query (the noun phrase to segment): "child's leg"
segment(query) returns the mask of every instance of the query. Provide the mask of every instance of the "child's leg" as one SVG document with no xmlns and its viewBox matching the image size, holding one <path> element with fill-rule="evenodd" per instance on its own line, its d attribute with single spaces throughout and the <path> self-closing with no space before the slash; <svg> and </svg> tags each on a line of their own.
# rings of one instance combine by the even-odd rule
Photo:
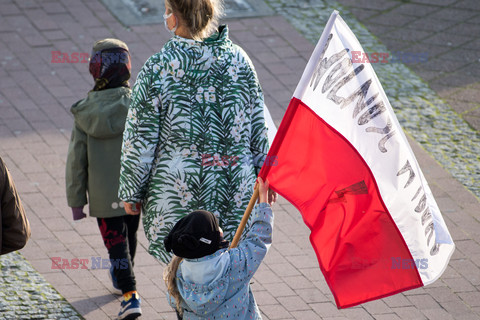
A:
<svg viewBox="0 0 480 320">
<path fill-rule="evenodd" d="M 119 216 L 121 217 L 103 218 L 97 218 L 97 222 L 99 226 L 103 239 L 113 266 L 113 273 L 117 280 L 118 287 L 121 289 L 123 294 L 132 291 L 136 291 L 136 283 L 131 259 L 130 258 L 129 245 L 127 241 L 128 235 L 128 228 L 125 222 L 125 216 Z"/>
<path fill-rule="evenodd" d="M 129 248 L 130 260 L 132 264 L 133 267 L 134 265 L 134 260 L 136 251 L 137 243 L 137 231 L 139 226 L 140 216 L 141 215 L 128 215 L 124 217 L 127 228 L 128 236 L 128 244 Z"/>
</svg>

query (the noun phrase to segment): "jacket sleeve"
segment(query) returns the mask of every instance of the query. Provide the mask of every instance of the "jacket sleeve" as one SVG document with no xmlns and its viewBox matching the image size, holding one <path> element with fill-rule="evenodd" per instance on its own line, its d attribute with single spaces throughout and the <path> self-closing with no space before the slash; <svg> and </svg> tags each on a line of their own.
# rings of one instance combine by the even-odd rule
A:
<svg viewBox="0 0 480 320">
<path fill-rule="evenodd" d="M 123 137 L 120 177 L 120 182 L 118 196 L 124 201 L 131 203 L 137 203 L 144 199 L 159 139 L 159 101 L 152 83 L 152 76 L 155 72 L 152 68 L 152 60 L 150 59 L 145 64 L 139 74 L 132 91 L 132 98 L 126 121 Z"/>
<path fill-rule="evenodd" d="M 21 249 L 25 246 L 31 234 L 30 226 L 20 199 L 12 179 L 2 159 L 0 157 L 0 254 L 4 254 Z"/>
<path fill-rule="evenodd" d="M 87 134 L 74 125 L 72 132 L 68 150 L 66 165 L 66 170 L 65 174 L 66 178 L 66 186 L 67 202 L 69 207 L 81 207 L 87 204 L 87 193 L 88 171 L 87 138 Z"/>
<path fill-rule="evenodd" d="M 273 223 L 273 213 L 269 204 L 265 203 L 260 203 L 254 210 L 252 224 L 244 240 L 240 242 L 237 248 L 231 250 L 231 254 L 238 255 L 232 258 L 236 265 L 233 267 L 239 269 L 239 274 L 243 274 L 247 280 L 251 279 L 259 267 L 272 243 Z"/>
<path fill-rule="evenodd" d="M 252 153 L 256 174 L 258 175 L 267 155 L 269 147 L 268 137 L 264 114 L 264 108 L 266 108 L 264 101 L 264 96 L 256 74 L 252 65 L 252 75 L 253 81 L 250 90 L 250 94 L 252 110 L 252 120 L 251 139 L 250 148 Z"/>
</svg>

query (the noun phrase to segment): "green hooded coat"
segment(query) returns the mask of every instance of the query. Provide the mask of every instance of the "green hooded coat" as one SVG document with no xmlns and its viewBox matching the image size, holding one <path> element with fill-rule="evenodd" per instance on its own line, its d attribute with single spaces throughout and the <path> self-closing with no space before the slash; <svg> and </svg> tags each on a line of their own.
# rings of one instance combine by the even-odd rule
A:
<svg viewBox="0 0 480 320">
<path fill-rule="evenodd" d="M 98 91 L 91 91 L 86 99 L 81 100 L 74 104 L 71 109 L 75 119 L 69 146 L 66 168 L 66 184 L 67 202 L 70 207 L 81 207 L 89 203 L 90 216 L 106 218 L 125 215 L 122 202 L 118 197 L 118 193 L 122 139 L 131 93 L 131 89 L 123 87 Z"/>
</svg>

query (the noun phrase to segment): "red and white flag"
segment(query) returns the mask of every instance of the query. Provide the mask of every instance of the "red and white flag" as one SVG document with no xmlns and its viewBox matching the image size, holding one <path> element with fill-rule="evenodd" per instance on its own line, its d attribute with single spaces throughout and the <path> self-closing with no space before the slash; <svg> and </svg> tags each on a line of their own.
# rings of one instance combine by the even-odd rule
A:
<svg viewBox="0 0 480 320">
<path fill-rule="evenodd" d="M 336 10 L 331 16 L 306 68 L 279 128 L 260 176 L 269 179 L 271 187 L 290 202 L 301 212 L 304 221 L 311 231 L 310 239 L 317 256 L 319 264 L 339 308 L 345 308 L 433 283 L 443 273 L 454 250 L 454 244 L 427 183 L 381 85 L 370 63 L 352 63 L 352 51 L 364 52 L 357 39 Z"/>
</svg>

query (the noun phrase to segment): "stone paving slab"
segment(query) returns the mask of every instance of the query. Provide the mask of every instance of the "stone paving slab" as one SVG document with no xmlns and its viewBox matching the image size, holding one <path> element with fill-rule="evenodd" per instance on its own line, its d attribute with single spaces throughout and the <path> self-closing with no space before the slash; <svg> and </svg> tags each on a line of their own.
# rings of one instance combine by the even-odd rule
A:
<svg viewBox="0 0 480 320">
<path fill-rule="evenodd" d="M 52 269 L 52 257 L 88 259 L 107 257 L 95 220 L 90 218 L 74 224 L 64 196 L 64 165 L 73 119 L 68 110 L 77 99 L 83 98 L 92 85 L 86 63 L 52 63 L 51 51 L 89 53 L 94 39 L 107 36 L 117 37 L 127 42 L 131 51 L 134 77 L 146 59 L 160 48 L 169 37 L 162 25 L 135 26 L 129 29 L 124 28 L 98 0 L 7 0 L 0 3 L 0 153 L 11 171 L 28 213 L 32 226 L 32 239 L 21 252 L 31 265 L 86 319 L 112 319 L 118 311 L 120 298 L 111 294 L 107 270 L 89 265 L 87 269 Z M 308 240 L 308 231 L 296 209 L 282 198 L 275 206 L 274 245 L 254 278 L 253 289 L 264 319 L 444 319 L 480 319 L 479 293 L 480 255 L 480 204 L 477 198 L 440 166 L 423 147 L 410 137 L 412 147 L 436 198 L 447 224 L 458 247 L 444 275 L 432 285 L 349 309 L 337 310 L 333 298 L 318 267 L 314 253 Z M 249 53 L 257 69 L 272 116 L 279 123 L 315 44 L 282 16 L 277 16 L 229 21 L 231 37 Z M 161 275 L 164 267 L 145 251 L 147 242 L 141 229 L 135 271 L 142 301 L 143 319 L 177 319 L 165 300 L 165 288 Z M 378 2 L 375 9 L 370 1 L 360 1 L 370 10 L 390 10 L 388 2 Z M 325 5 L 324 1 L 295 2 L 308 10 L 308 3 Z M 30 305 L 30 314 L 38 314 L 38 306 Z M 363 36 L 362 27 L 351 20 L 359 34 Z M 434 3 L 458 3 L 446 0 Z"/>
</svg>

